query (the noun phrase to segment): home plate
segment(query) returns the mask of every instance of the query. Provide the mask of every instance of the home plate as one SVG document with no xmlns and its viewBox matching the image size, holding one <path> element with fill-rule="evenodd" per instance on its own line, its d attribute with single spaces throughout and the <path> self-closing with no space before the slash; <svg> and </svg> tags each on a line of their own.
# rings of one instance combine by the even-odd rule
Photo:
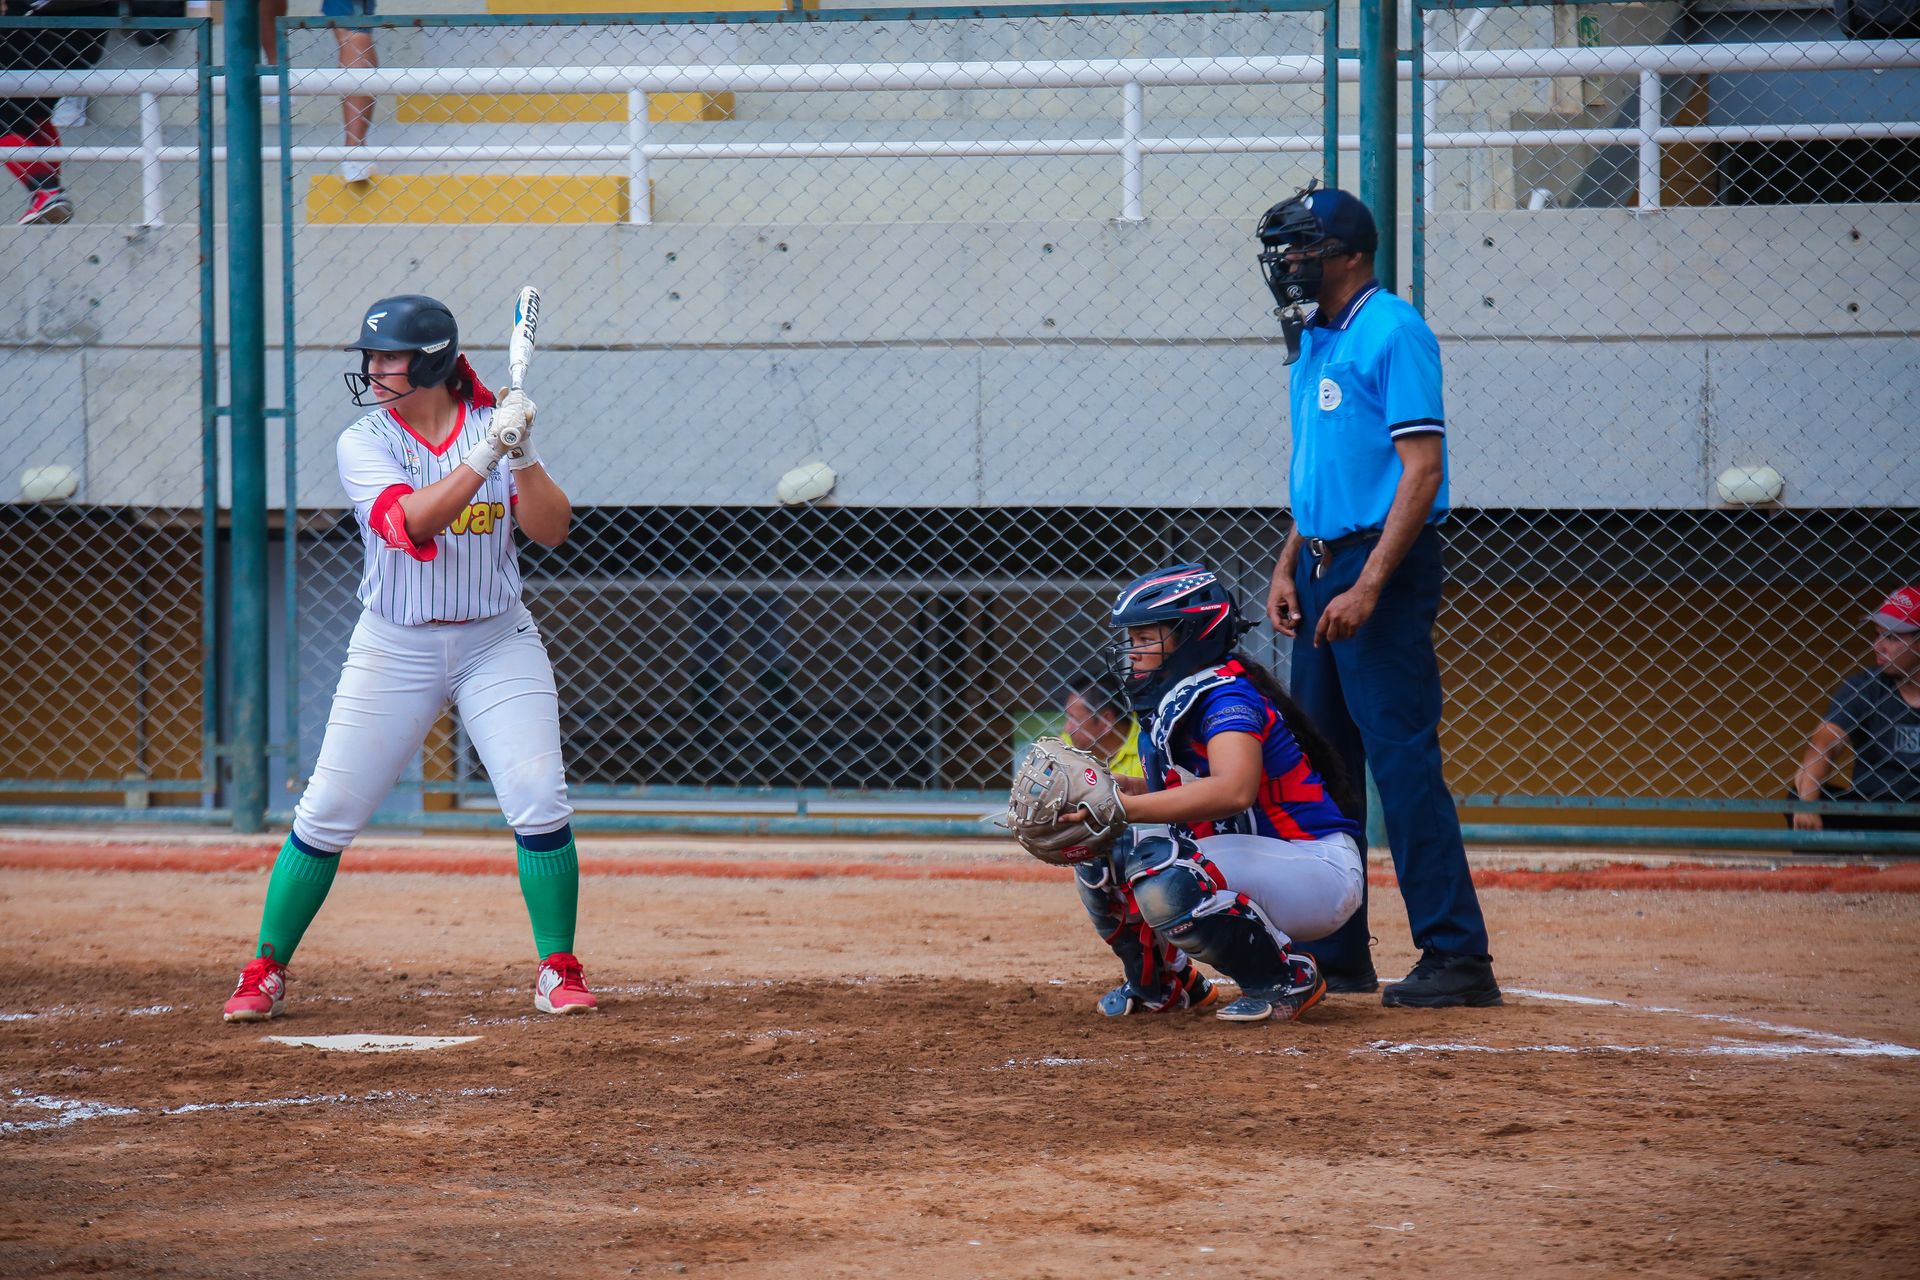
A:
<svg viewBox="0 0 1920 1280">
<path fill-rule="evenodd" d="M 463 1044 L 478 1040 L 480 1036 L 411 1036 L 368 1034 L 340 1034 L 308 1037 L 269 1035 L 266 1040 L 298 1047 L 309 1047 L 329 1051 L 376 1053 L 431 1050 Z"/>
</svg>

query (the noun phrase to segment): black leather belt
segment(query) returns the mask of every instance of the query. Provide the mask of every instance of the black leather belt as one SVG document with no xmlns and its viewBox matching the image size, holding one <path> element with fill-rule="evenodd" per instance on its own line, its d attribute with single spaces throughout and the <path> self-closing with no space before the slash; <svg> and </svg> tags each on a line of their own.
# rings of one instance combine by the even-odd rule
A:
<svg viewBox="0 0 1920 1280">
<path fill-rule="evenodd" d="M 1335 556 L 1349 547 L 1376 540 L 1383 534 L 1381 529 L 1373 528 L 1356 531 L 1331 540 L 1308 536 L 1304 540 L 1306 547 L 1315 560 L 1313 576 L 1316 580 L 1323 575 Z"/>
</svg>

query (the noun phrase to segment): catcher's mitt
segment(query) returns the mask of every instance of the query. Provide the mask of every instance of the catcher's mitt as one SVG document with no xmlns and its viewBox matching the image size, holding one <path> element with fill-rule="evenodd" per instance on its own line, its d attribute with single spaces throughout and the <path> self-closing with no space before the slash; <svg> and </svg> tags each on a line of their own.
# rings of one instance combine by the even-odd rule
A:
<svg viewBox="0 0 1920 1280">
<path fill-rule="evenodd" d="M 1028 852 L 1045 862 L 1062 866 L 1085 861 L 1105 853 L 1126 827 L 1127 820 L 1119 791 L 1109 770 L 1097 757 L 1058 738 L 1044 737 L 1035 742 L 1015 775 L 1005 823 Z M 1086 820 L 1062 821 L 1061 814 L 1084 809 Z"/>
</svg>

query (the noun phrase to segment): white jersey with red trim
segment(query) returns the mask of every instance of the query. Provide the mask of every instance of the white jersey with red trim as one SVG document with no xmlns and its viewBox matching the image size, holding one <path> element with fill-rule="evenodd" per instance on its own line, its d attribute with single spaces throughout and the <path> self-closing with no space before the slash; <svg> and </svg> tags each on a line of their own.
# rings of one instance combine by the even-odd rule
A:
<svg viewBox="0 0 1920 1280">
<path fill-rule="evenodd" d="M 462 622 L 498 616 L 521 603 L 522 584 L 512 530 L 511 508 L 517 499 L 510 469 L 500 465 L 482 484 L 469 504 L 431 543 L 410 548 L 395 503 L 405 492 L 421 490 L 453 473 L 467 452 L 486 436 L 494 409 L 470 401 L 462 403 L 460 424 L 438 449 L 426 443 L 394 408 L 376 409 L 352 424 L 339 437 L 336 456 L 343 485 L 355 508 L 366 554 L 358 598 L 366 609 L 390 622 L 409 627 L 436 621 Z"/>
</svg>

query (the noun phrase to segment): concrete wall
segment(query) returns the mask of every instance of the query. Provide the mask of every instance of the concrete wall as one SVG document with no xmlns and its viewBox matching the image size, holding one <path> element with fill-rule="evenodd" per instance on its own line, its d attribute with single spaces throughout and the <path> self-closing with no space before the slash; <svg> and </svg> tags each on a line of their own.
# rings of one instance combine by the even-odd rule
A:
<svg viewBox="0 0 1920 1280">
<path fill-rule="evenodd" d="M 380 291 L 430 290 L 454 305 L 483 376 L 498 376 L 511 286 L 525 277 L 546 289 L 541 356 L 530 383 L 542 407 L 542 450 L 582 504 L 766 503 L 785 469 L 817 456 L 841 472 L 838 500 L 849 504 L 990 505 L 1062 502 L 1263 505 L 1284 500 L 1288 440 L 1284 370 L 1245 222 L 1206 220 L 1124 225 L 1096 222 L 758 227 L 303 228 L 299 242 L 299 502 L 340 506 L 331 439 L 354 416 L 339 381 L 363 303 Z M 1471 506 L 1698 506 L 1723 465 L 1771 463 L 1788 476 L 1788 501 L 1807 505 L 1910 504 L 1920 488 L 1920 457 L 1912 448 L 1920 390 L 1920 208 L 1678 209 L 1647 218 L 1611 211 L 1484 214 L 1438 220 L 1429 241 L 1428 308 L 1447 354 L 1456 502 Z M 49 237 L 0 236 L 0 275 L 19 284 L 0 304 L 0 378 L 36 390 L 35 413 L 8 417 L 0 442 L 14 469 L 55 463 L 82 468 L 81 502 L 188 507 L 199 501 L 197 260 L 191 228 L 146 232 L 75 225 Z"/>
</svg>

